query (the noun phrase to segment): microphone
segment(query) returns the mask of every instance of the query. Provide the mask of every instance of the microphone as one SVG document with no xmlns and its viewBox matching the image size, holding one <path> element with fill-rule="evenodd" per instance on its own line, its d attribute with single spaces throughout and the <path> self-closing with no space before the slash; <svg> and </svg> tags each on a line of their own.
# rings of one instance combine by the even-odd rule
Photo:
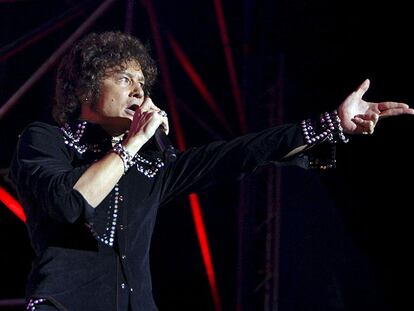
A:
<svg viewBox="0 0 414 311">
<path fill-rule="evenodd" d="M 156 130 L 156 131 L 154 135 L 155 139 L 158 149 L 162 152 L 164 156 L 164 160 L 167 162 L 174 162 L 177 158 L 177 151 L 173 146 L 168 137 L 161 126 Z"/>
</svg>

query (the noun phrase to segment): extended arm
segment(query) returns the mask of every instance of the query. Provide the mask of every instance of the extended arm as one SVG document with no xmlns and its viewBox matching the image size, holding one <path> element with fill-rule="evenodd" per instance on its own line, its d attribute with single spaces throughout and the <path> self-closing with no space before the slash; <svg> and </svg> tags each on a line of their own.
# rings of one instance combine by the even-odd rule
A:
<svg viewBox="0 0 414 311">
<path fill-rule="evenodd" d="M 363 96 L 368 89 L 370 84 L 370 82 L 367 78 L 358 88 L 346 97 L 337 110 L 340 121 L 340 123 L 343 133 L 352 135 L 359 134 L 372 134 L 378 121 L 382 118 L 391 116 L 395 116 L 405 114 L 414 114 L 414 109 L 409 108 L 407 104 L 392 101 L 378 102 L 368 102 L 362 99 Z M 306 149 L 307 145 L 303 145 L 295 148 L 286 155 L 287 158 L 295 155 Z"/>
</svg>

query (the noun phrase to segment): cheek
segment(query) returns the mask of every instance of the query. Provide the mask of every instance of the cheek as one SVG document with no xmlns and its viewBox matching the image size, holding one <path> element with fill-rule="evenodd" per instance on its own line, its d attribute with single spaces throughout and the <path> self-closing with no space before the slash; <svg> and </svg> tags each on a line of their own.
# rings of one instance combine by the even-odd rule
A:
<svg viewBox="0 0 414 311">
<path fill-rule="evenodd" d="M 103 113 L 109 115 L 109 114 L 113 115 L 118 113 L 119 107 L 121 107 L 123 102 L 125 101 L 125 93 L 120 90 L 108 87 L 101 90 L 100 99 L 98 103 L 98 110 L 99 110 Z"/>
<path fill-rule="evenodd" d="M 112 97 L 106 99 L 104 108 L 106 112 L 110 112 L 115 110 L 116 107 L 115 102 L 116 104 L 116 99 Z"/>
<path fill-rule="evenodd" d="M 111 112 L 112 108 L 114 105 L 115 100 L 112 98 L 105 97 L 101 97 L 96 106 L 96 111 L 102 113 L 106 114 L 109 112 Z"/>
</svg>

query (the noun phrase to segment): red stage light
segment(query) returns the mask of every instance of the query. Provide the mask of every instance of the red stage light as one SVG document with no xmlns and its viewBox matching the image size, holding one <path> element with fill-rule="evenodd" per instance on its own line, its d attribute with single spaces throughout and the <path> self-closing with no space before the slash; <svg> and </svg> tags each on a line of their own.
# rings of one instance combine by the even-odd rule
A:
<svg viewBox="0 0 414 311">
<path fill-rule="evenodd" d="M 24 222 L 26 222 L 26 217 L 24 213 L 23 209 L 19 202 L 2 187 L 0 185 L 0 201 L 8 208 L 20 219 Z"/>
</svg>

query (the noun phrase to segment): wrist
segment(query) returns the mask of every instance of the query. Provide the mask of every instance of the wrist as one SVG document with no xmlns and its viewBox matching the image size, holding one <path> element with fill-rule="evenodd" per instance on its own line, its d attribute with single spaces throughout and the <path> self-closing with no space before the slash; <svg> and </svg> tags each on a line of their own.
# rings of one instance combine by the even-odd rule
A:
<svg viewBox="0 0 414 311">
<path fill-rule="evenodd" d="M 343 143 L 348 143 L 349 139 L 345 136 L 342 125 L 342 120 L 339 114 L 338 110 L 333 110 L 335 111 L 322 113 L 320 117 L 320 122 L 322 129 L 329 130 L 330 134 L 328 137 L 329 142 L 334 143 L 342 142 Z"/>
<path fill-rule="evenodd" d="M 135 138 L 126 137 L 122 142 L 123 147 L 133 156 L 140 150 L 145 143 L 145 141 L 144 141 L 140 138 L 139 137 L 134 139 Z"/>
<path fill-rule="evenodd" d="M 326 112 L 321 114 L 318 120 L 314 119 L 315 120 L 310 119 L 304 120 L 301 123 L 302 130 L 307 144 L 310 145 L 316 144 L 326 140 L 332 143 L 337 143 L 339 142 L 346 143 L 350 140 L 344 135 L 343 129 L 341 124 L 341 120 L 336 110 L 330 112 Z"/>
<path fill-rule="evenodd" d="M 134 155 L 131 155 L 127 149 L 120 143 L 117 143 L 113 146 L 112 151 L 112 152 L 116 153 L 120 158 L 122 161 L 122 162 L 124 169 L 124 175 L 134 163 L 133 161 L 134 157 Z"/>
</svg>

